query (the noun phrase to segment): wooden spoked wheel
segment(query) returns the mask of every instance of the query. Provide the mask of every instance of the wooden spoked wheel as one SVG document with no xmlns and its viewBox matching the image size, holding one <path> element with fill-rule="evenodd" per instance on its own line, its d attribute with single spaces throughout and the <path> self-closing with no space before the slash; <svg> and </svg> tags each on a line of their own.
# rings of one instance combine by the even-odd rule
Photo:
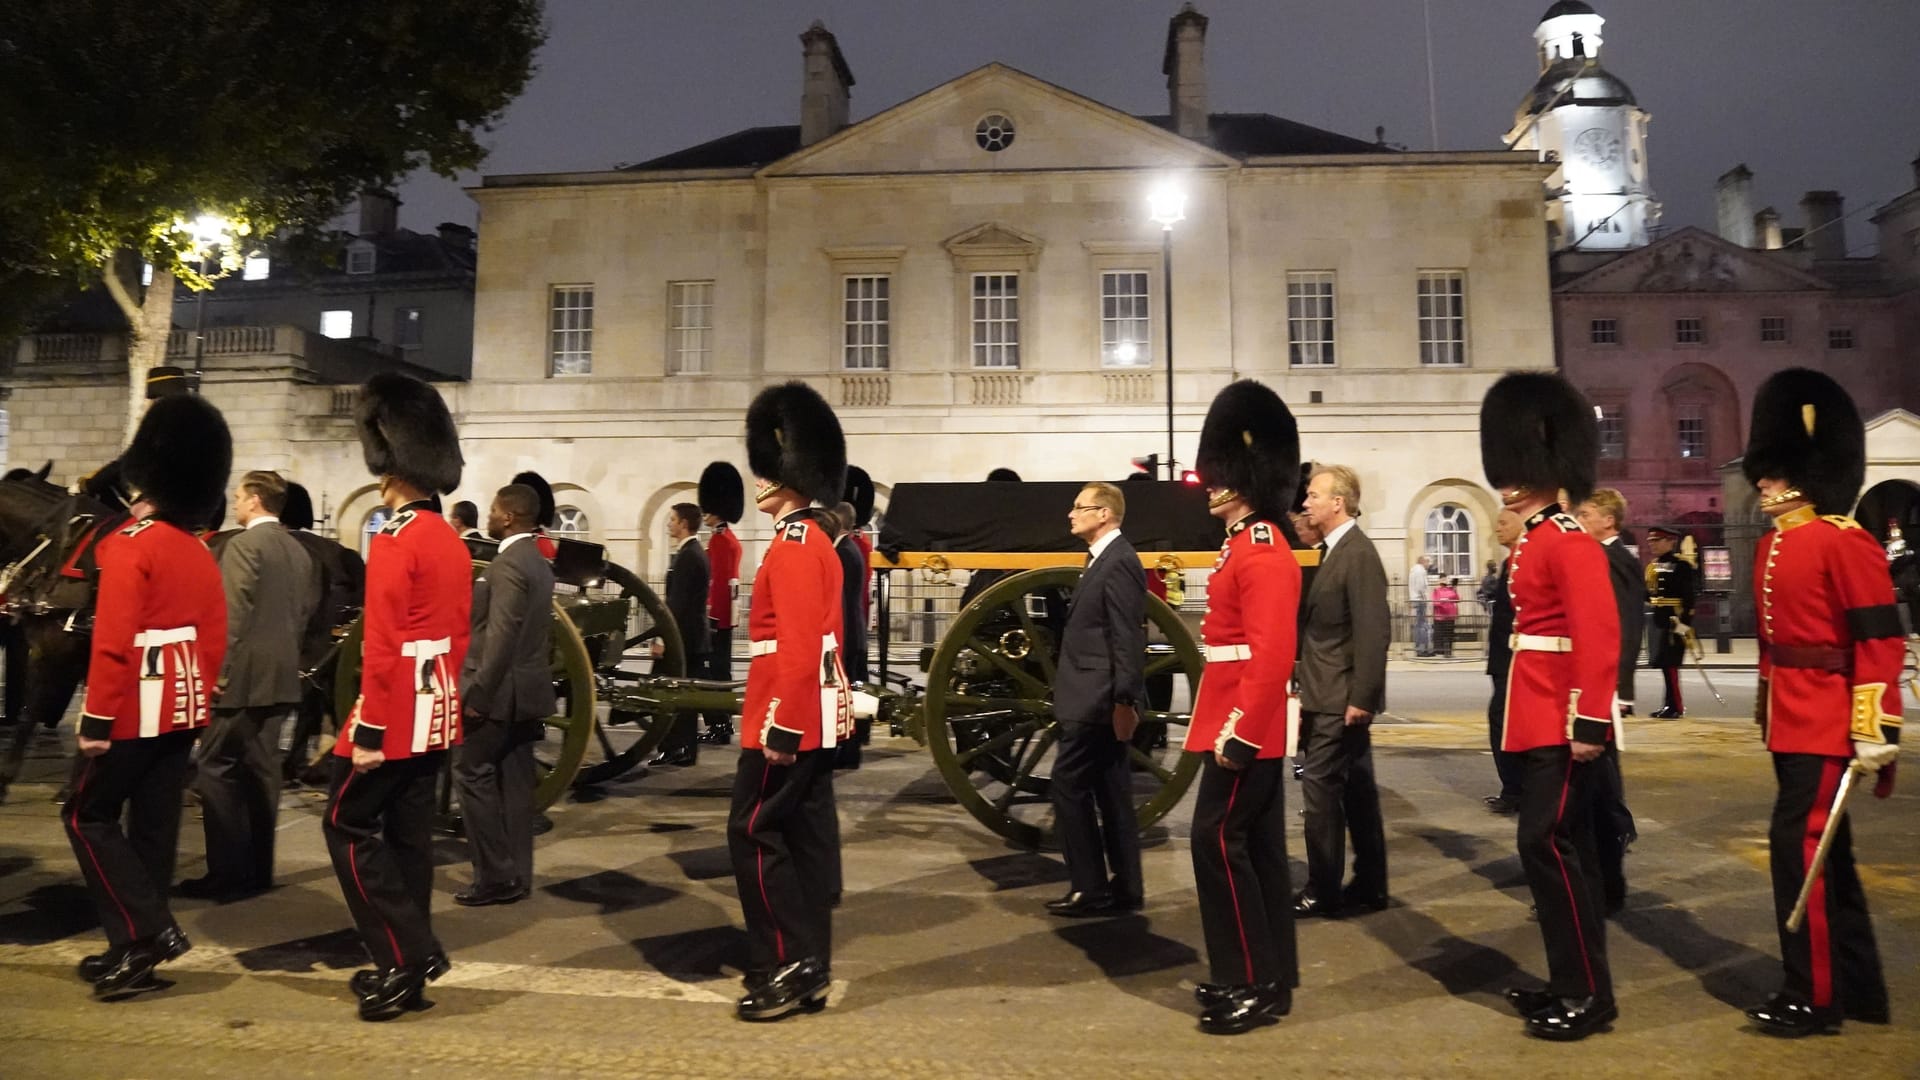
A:
<svg viewBox="0 0 1920 1080">
<path fill-rule="evenodd" d="M 597 627 L 589 639 L 603 682 L 609 684 L 603 702 L 608 706 L 574 782 L 580 788 L 610 782 L 640 767 L 663 743 L 678 713 L 638 694 L 619 692 L 624 683 L 640 677 L 629 666 L 645 667 L 647 675 L 677 677 L 688 675 L 683 636 L 660 596 L 634 573 L 610 562 L 600 595 L 625 601 L 625 616 L 620 626 Z M 661 642 L 661 656 L 652 656 L 652 644 Z"/>
<path fill-rule="evenodd" d="M 1050 840 L 1052 814 L 1047 791 L 1057 733 L 1051 693 L 1067 606 L 1082 570 L 1070 567 L 1026 571 L 998 582 L 961 610 L 941 640 L 930 662 L 923 706 L 927 738 L 940 776 L 963 807 L 990 830 L 1020 845 L 1039 848 Z M 1199 758 L 1181 750 L 1204 663 L 1198 644 L 1172 607 L 1150 594 L 1145 601 L 1151 633 L 1143 666 L 1149 685 L 1148 700 L 1130 750 L 1135 804 L 1142 830 L 1155 823 L 1180 800 L 1198 768 Z"/>
</svg>

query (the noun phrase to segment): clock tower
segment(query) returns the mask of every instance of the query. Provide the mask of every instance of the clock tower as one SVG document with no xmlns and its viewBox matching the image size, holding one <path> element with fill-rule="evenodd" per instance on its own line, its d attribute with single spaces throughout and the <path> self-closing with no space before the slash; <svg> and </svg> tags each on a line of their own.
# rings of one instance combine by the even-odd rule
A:
<svg viewBox="0 0 1920 1080">
<path fill-rule="evenodd" d="M 1559 165 L 1547 181 L 1548 219 L 1555 250 L 1618 250 L 1646 245 L 1660 209 L 1648 183 L 1646 132 L 1649 115 L 1638 106 L 1629 87 L 1598 63 L 1604 20 L 1585 0 L 1559 0 L 1546 11 L 1534 33 L 1542 73 L 1521 104 L 1505 141 L 1509 148 L 1536 151 L 1542 160 Z"/>
</svg>

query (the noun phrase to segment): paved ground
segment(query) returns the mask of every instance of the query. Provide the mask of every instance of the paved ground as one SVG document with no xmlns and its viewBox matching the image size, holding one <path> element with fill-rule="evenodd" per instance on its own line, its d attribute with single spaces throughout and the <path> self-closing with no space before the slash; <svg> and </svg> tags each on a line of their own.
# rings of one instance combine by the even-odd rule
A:
<svg viewBox="0 0 1920 1080">
<path fill-rule="evenodd" d="M 1196 1033 L 1189 987 L 1203 972 L 1182 810 L 1147 856 L 1148 910 L 1135 919 L 1061 925 L 1038 911 L 1065 881 L 1054 859 L 1008 849 L 946 800 L 924 754 L 906 742 L 875 747 L 868 768 L 841 781 L 848 898 L 837 919 L 836 994 L 826 1013 L 761 1027 L 732 1020 L 738 915 L 721 836 L 732 753 L 708 751 L 700 765 L 614 786 L 600 800 L 555 808 L 556 829 L 540 841 L 540 888 L 515 908 L 457 909 L 446 897 L 469 880 L 461 844 L 445 842 L 436 924 L 457 966 L 432 992 L 435 1008 L 380 1026 L 356 1021 L 344 981 L 359 958 L 319 837 L 316 799 L 290 794 L 283 812 L 280 890 L 229 907 L 182 901 L 176 910 L 197 948 L 171 969 L 172 989 L 120 1005 L 93 1004 L 70 966 L 100 940 L 49 799 L 60 763 L 52 743 L 0 818 L 0 1076 L 557 1077 L 630 1070 L 652 1076 L 1043 1077 L 1272 1076 L 1916 1076 L 1920 1069 L 1920 901 L 1919 776 L 1890 802 L 1861 801 L 1856 826 L 1896 1012 L 1893 1027 L 1850 1026 L 1845 1036 L 1785 1044 L 1747 1031 L 1737 1010 L 1771 990 L 1777 966 L 1763 851 L 1771 775 L 1750 723 L 1751 672 L 1715 673 L 1728 705 L 1706 709 L 1704 687 L 1689 683 L 1707 717 L 1633 728 L 1627 777 L 1641 837 L 1628 861 L 1633 895 L 1609 934 L 1623 1016 L 1613 1032 L 1568 1047 L 1529 1041 L 1497 994 L 1515 975 L 1542 973 L 1542 951 L 1512 848 L 1512 823 L 1478 807 L 1492 780 L 1481 715 L 1485 678 L 1462 668 L 1396 672 L 1391 691 L 1400 714 L 1382 721 L 1377 740 L 1397 904 L 1381 915 L 1302 926 L 1303 986 L 1285 1023 L 1231 1040 Z M 199 873 L 200 830 L 190 817 L 182 841 L 182 876 Z"/>
</svg>

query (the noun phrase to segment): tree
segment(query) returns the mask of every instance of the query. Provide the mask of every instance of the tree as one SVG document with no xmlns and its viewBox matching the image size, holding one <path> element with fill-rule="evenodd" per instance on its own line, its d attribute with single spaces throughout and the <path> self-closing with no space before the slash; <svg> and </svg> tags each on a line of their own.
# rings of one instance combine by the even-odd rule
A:
<svg viewBox="0 0 1920 1080">
<path fill-rule="evenodd" d="M 478 165 L 486 154 L 480 139 L 532 77 L 534 53 L 545 39 L 541 0 L 299 0 L 43 0 L 0 6 L 0 292 L 28 294 L 52 282 L 106 286 L 129 321 L 130 425 L 138 420 L 146 372 L 164 358 L 176 279 L 195 289 L 208 287 L 189 223 L 206 215 L 226 219 L 235 236 L 317 232 L 362 191 L 390 188 L 420 166 L 449 177 Z M 220 252 L 229 268 L 247 253 L 238 243 Z M 0 303 L 0 317 L 26 308 L 17 300 Z M 152 265 L 151 285 L 141 286 L 141 263 Z"/>
</svg>

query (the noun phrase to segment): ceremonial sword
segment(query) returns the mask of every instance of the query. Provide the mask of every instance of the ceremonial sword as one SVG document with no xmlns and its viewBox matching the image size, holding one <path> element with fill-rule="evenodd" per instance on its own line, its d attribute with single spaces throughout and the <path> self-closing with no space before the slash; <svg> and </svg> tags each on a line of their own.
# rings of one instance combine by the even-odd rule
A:
<svg viewBox="0 0 1920 1080">
<path fill-rule="evenodd" d="M 1716 688 L 1708 675 L 1703 663 L 1703 650 L 1692 628 L 1680 622 L 1677 616 L 1670 616 L 1671 621 L 1677 632 L 1681 633 L 1688 656 L 1696 670 L 1718 703 L 1724 706 L 1726 701 Z"/>
<path fill-rule="evenodd" d="M 1857 776 L 1866 772 L 1867 768 L 1855 760 L 1849 764 L 1839 783 L 1829 814 L 1793 908 L 1783 925 L 1789 933 L 1797 933 L 1804 921 L 1812 889 L 1822 872 L 1835 836 L 1846 809 L 1846 804 Z"/>
</svg>

